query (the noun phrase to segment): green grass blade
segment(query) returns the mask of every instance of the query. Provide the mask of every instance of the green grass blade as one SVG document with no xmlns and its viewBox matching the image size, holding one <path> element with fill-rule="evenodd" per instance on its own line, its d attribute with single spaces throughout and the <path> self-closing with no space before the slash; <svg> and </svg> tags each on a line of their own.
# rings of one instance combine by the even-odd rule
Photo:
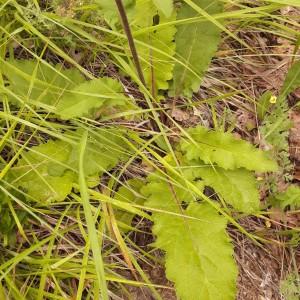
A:
<svg viewBox="0 0 300 300">
<path fill-rule="evenodd" d="M 80 144 L 79 170 L 79 181 L 81 197 L 87 224 L 88 231 L 90 236 L 90 240 L 91 248 L 93 253 L 97 278 L 101 292 L 102 298 L 104 300 L 108 300 L 108 293 L 104 269 L 104 265 L 101 252 L 101 245 L 99 244 L 97 231 L 95 226 L 91 208 L 90 206 L 88 190 L 85 178 L 84 171 L 84 155 L 87 142 L 87 130 L 83 135 Z"/>
</svg>

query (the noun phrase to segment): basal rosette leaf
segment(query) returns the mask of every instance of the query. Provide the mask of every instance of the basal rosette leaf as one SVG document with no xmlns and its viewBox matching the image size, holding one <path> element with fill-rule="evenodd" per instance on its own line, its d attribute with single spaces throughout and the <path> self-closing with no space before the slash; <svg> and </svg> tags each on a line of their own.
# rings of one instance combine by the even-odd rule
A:
<svg viewBox="0 0 300 300">
<path fill-rule="evenodd" d="M 207 164 L 216 164 L 225 169 L 232 170 L 238 168 L 244 168 L 251 170 L 262 172 L 269 171 L 277 171 L 277 165 L 275 161 L 270 158 L 267 153 L 254 147 L 253 145 L 243 140 L 237 139 L 230 133 L 226 133 L 216 130 L 210 130 L 202 126 L 196 126 L 198 127 L 188 129 L 187 132 L 189 136 L 192 140 L 185 138 L 181 140 L 179 147 L 186 157 L 187 161 L 197 161 L 201 163 L 203 161 Z"/>
<path fill-rule="evenodd" d="M 38 106 L 42 104 L 55 105 L 62 96 L 68 93 L 69 90 L 75 87 L 79 84 L 85 81 L 85 80 L 78 70 L 74 69 L 64 69 L 62 65 L 57 65 L 53 66 L 42 63 L 35 60 L 8 60 L 0 64 L 0 69 L 2 73 L 8 80 L 8 88 L 15 96 L 8 94 L 9 99 L 19 106 L 20 104 L 16 97 L 18 97 L 26 101 L 30 100 L 32 103 Z"/>
<path fill-rule="evenodd" d="M 30 198 L 40 202 L 44 202 L 63 201 L 71 191 L 73 183 L 77 183 L 77 173 L 79 169 L 79 143 L 83 130 L 79 129 L 75 132 L 70 132 L 65 134 L 75 142 L 70 144 L 61 140 L 52 141 L 32 147 L 27 151 L 22 153 L 22 157 L 9 173 L 10 182 L 25 192 Z M 96 129 L 89 133 L 84 160 L 85 161 L 84 168 L 86 176 L 92 179 L 92 186 L 99 184 L 99 176 L 115 167 L 120 161 L 128 159 L 131 153 L 126 142 L 126 131 L 119 128 L 109 128 L 105 129 Z"/>
<path fill-rule="evenodd" d="M 132 100 L 124 96 L 122 84 L 115 79 L 107 77 L 104 77 L 84 82 L 73 89 L 72 88 L 71 92 L 61 97 L 57 106 L 56 113 L 64 119 L 70 119 L 85 116 L 92 117 L 97 115 L 97 111 L 102 110 L 102 114 L 110 109 L 117 108 L 130 109 L 134 108 Z"/>
<path fill-rule="evenodd" d="M 179 24 L 177 26 L 177 32 L 175 37 L 176 49 L 176 59 L 180 60 L 175 65 L 174 69 L 173 84 L 171 88 L 171 95 L 178 96 L 190 96 L 199 89 L 203 76 L 207 70 L 212 58 L 215 54 L 220 40 L 220 30 L 214 23 L 207 21 L 194 22 Z M 209 14 L 214 14 L 221 13 L 223 9 L 222 1 L 200 0 L 192 0 L 195 4 L 204 10 Z M 184 2 L 179 10 L 177 17 L 177 20 L 187 20 L 191 18 L 198 17 L 199 13 L 187 3 Z"/>
<path fill-rule="evenodd" d="M 28 151 L 23 153 L 21 158 L 16 166 L 12 168 L 9 175 L 13 179 L 12 183 L 23 191 L 32 199 L 36 201 L 46 203 L 46 202 L 63 201 L 71 191 L 75 176 L 73 172 L 69 170 L 66 163 L 71 150 L 70 146 L 62 141 L 49 141 L 48 143 L 33 147 Z"/>
<path fill-rule="evenodd" d="M 236 210 L 245 213 L 253 213 L 259 211 L 260 200 L 257 183 L 254 173 L 245 169 L 226 170 L 222 168 L 204 164 L 200 165 L 196 163 L 190 163 L 191 168 L 184 172 L 184 175 L 193 174 L 191 176 L 195 179 L 201 179 L 204 183 L 204 185 L 210 187 L 229 204 Z"/>
<path fill-rule="evenodd" d="M 156 8 L 152 0 L 137 0 L 134 23 L 133 22 L 134 28 L 137 32 L 134 36 L 135 40 L 139 41 L 136 44 L 147 87 L 152 91 L 165 90 L 169 87 L 168 81 L 172 79 L 174 62 L 172 58 L 175 52 L 174 36 L 176 32 L 176 27 L 173 25 L 163 25 L 169 22 L 176 21 L 176 12 L 174 11 L 171 15 L 167 17 Z M 154 19 L 158 19 L 158 24 L 154 24 Z M 150 28 L 154 25 L 160 25 L 156 28 Z"/>
<path fill-rule="evenodd" d="M 88 140 L 84 157 L 84 171 L 86 176 L 100 175 L 116 166 L 120 161 L 124 161 L 130 157 L 131 153 L 126 142 L 128 138 L 126 130 L 122 130 L 121 128 L 101 128 L 98 129 L 94 128 L 93 132 L 89 132 Z M 72 147 L 68 160 L 68 164 L 74 168 L 78 169 L 79 146 L 76 142 Z M 73 138 L 79 143 L 83 130 L 80 129 L 73 133 Z"/>
<path fill-rule="evenodd" d="M 167 278 L 175 283 L 176 291 L 180 299 L 186 300 L 195 299 L 204 300 L 226 299 L 231 300 L 235 298 L 236 286 L 237 268 L 233 258 L 233 248 L 226 230 L 227 221 L 224 217 L 218 214 L 214 208 L 207 204 L 194 202 L 179 198 L 179 195 L 175 195 L 167 183 L 150 182 L 147 186 L 142 189 L 143 193 L 147 197 L 146 206 L 156 209 L 153 213 L 153 222 L 154 220 L 153 232 L 157 238 L 155 245 L 166 252 L 166 272 Z M 181 200 L 190 203 L 185 210 L 181 205 Z"/>
</svg>

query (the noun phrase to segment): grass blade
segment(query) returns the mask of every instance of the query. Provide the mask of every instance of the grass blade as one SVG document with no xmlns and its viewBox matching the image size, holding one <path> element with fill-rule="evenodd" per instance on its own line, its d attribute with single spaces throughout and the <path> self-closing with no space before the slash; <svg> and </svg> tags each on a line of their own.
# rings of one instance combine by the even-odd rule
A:
<svg viewBox="0 0 300 300">
<path fill-rule="evenodd" d="M 101 246 L 98 240 L 96 226 L 95 228 L 94 220 L 91 209 L 89 201 L 88 189 L 85 178 L 84 171 L 84 155 L 86 147 L 87 141 L 87 130 L 83 135 L 80 143 L 79 170 L 79 181 L 81 197 L 85 215 L 88 231 L 90 237 L 90 241 L 91 247 L 93 253 L 97 278 L 100 289 L 101 299 L 108 300 L 108 293 L 104 269 L 104 265 L 101 252 Z"/>
</svg>

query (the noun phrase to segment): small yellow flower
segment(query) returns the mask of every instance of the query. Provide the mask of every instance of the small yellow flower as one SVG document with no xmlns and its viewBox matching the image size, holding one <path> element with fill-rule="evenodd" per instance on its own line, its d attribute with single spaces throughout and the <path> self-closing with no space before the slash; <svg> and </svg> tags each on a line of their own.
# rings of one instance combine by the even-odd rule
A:
<svg viewBox="0 0 300 300">
<path fill-rule="evenodd" d="M 266 227 L 269 228 L 272 226 L 272 222 L 271 224 L 270 220 L 266 220 L 265 223 Z"/>
<path fill-rule="evenodd" d="M 269 100 L 270 103 L 275 104 L 277 101 L 277 97 L 273 95 L 272 95 Z"/>
</svg>

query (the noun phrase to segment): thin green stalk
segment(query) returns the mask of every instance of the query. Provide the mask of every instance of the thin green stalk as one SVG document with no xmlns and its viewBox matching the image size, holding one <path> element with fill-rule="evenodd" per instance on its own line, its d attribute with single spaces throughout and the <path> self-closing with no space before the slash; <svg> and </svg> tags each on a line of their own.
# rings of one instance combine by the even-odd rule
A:
<svg viewBox="0 0 300 300">
<path fill-rule="evenodd" d="M 91 205 L 89 201 L 89 197 L 88 190 L 85 178 L 84 169 L 84 157 L 87 141 L 88 134 L 86 130 L 83 135 L 80 143 L 79 164 L 79 178 L 80 192 L 86 220 L 88 229 L 91 247 L 93 253 L 95 265 L 96 272 L 100 290 L 101 299 L 105 300 L 109 300 L 107 286 L 105 276 L 104 265 L 101 252 L 101 246 L 99 242 L 97 233 L 96 228 L 94 223 L 94 219 L 92 214 Z"/>
</svg>

